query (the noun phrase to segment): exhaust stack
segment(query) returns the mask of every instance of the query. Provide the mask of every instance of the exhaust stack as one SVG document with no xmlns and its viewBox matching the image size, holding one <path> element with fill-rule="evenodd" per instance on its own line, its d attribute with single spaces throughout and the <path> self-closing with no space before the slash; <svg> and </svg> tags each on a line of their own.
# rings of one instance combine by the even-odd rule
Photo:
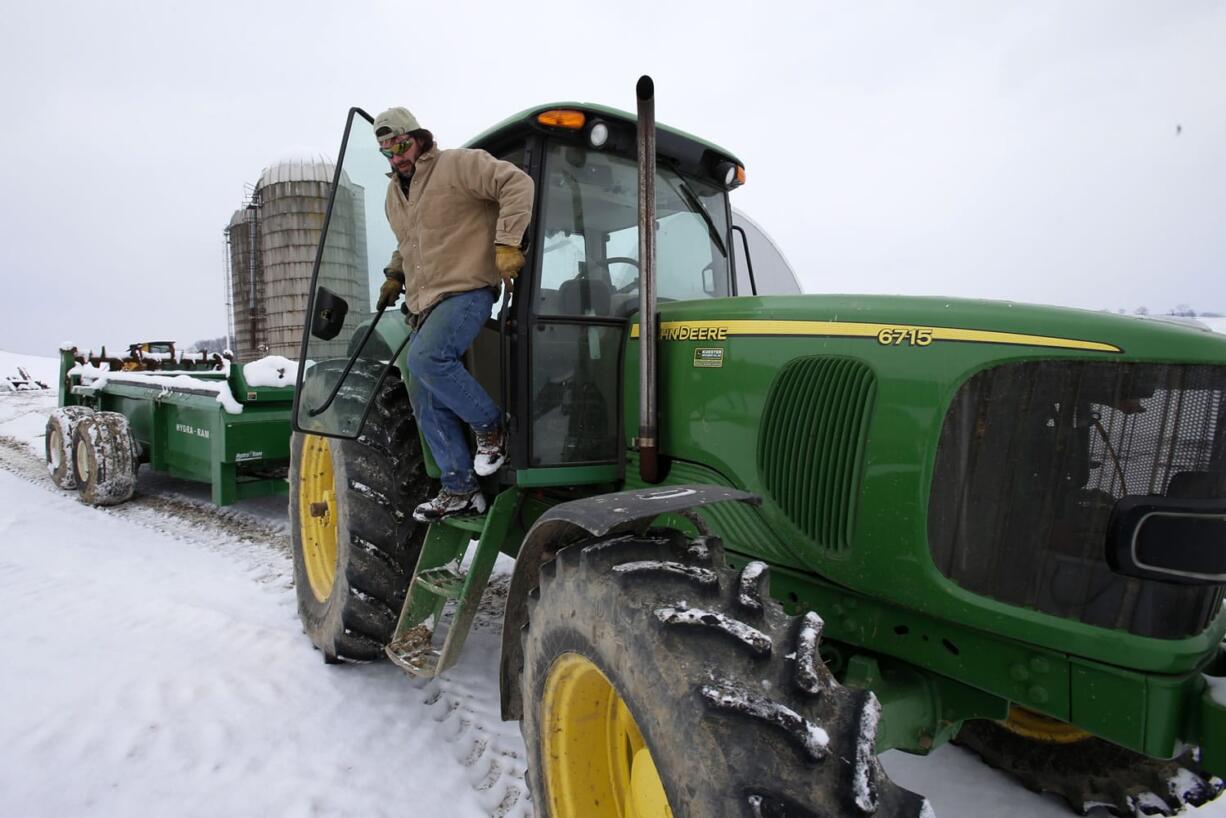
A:
<svg viewBox="0 0 1226 818">
<path fill-rule="evenodd" d="M 639 309 L 640 339 L 639 432 L 635 442 L 639 452 L 640 478 L 649 483 L 658 483 L 661 478 L 658 448 L 657 365 L 656 356 L 658 340 L 656 313 L 656 292 L 655 179 L 656 163 L 654 101 L 654 84 L 650 76 L 644 75 L 637 82 L 638 220 L 640 279 L 640 300 Z"/>
</svg>

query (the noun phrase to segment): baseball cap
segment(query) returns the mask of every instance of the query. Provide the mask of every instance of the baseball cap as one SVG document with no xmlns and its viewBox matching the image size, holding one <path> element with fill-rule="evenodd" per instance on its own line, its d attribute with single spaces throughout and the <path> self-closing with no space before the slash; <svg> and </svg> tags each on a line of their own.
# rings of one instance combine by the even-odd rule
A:
<svg viewBox="0 0 1226 818">
<path fill-rule="evenodd" d="M 405 134 L 422 129 L 416 119 L 408 109 L 403 107 L 393 107 L 378 115 L 374 121 L 374 129 L 377 138 L 382 139 L 388 136 Z"/>
</svg>

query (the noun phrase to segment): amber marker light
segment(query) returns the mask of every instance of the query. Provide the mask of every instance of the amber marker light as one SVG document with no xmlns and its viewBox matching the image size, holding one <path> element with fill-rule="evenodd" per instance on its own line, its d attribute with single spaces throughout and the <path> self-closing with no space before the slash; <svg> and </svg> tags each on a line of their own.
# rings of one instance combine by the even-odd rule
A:
<svg viewBox="0 0 1226 818">
<path fill-rule="evenodd" d="M 558 127 L 577 130 L 584 128 L 586 120 L 584 113 L 572 110 L 550 110 L 538 114 L 537 121 L 541 124 L 552 127 Z"/>
</svg>

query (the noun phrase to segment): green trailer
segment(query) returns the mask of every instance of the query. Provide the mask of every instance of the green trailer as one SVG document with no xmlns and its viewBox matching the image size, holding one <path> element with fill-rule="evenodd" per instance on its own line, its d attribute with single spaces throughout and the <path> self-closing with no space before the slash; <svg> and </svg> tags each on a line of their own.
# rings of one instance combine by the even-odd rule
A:
<svg viewBox="0 0 1226 818">
<path fill-rule="evenodd" d="M 133 355 L 120 359 L 80 352 L 73 346 L 60 350 L 59 405 L 47 421 L 46 458 L 50 475 L 61 488 L 78 490 L 83 500 L 98 505 L 112 505 L 130 498 L 134 489 L 136 472 L 142 462 L 159 473 L 211 484 L 211 501 L 222 507 L 242 499 L 286 494 L 293 387 L 293 362 L 271 359 L 244 366 L 218 355 L 156 357 Z M 264 385 L 287 375 L 286 385 Z"/>
</svg>

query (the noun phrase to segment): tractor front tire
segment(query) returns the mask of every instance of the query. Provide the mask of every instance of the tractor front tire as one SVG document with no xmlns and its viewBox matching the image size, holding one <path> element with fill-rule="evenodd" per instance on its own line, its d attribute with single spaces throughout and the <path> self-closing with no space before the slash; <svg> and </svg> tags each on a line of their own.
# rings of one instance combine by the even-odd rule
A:
<svg viewBox="0 0 1226 818">
<path fill-rule="evenodd" d="M 931 815 L 927 801 L 889 781 L 873 750 L 880 705 L 871 693 L 839 686 L 817 654 L 822 620 L 815 614 L 790 617 L 769 597 L 766 565 L 754 562 L 738 573 L 726 567 L 720 542 L 709 536 L 690 541 L 676 531 L 651 531 L 646 537 L 622 536 L 590 539 L 570 546 L 542 566 L 540 587 L 530 595 L 524 649 L 522 730 L 529 753 L 529 778 L 538 818 L 664 818 L 851 818 Z"/>
<path fill-rule="evenodd" d="M 73 478 L 82 501 L 97 506 L 115 505 L 130 499 L 134 492 L 138 463 L 136 446 L 126 417 L 121 412 L 99 411 L 79 418 L 73 430 L 72 441 L 72 462 Z"/>
<path fill-rule="evenodd" d="M 50 476 L 57 487 L 67 490 L 76 490 L 77 485 L 73 463 L 73 432 L 81 419 L 93 414 L 93 408 L 77 405 L 59 407 L 51 412 L 45 428 L 45 452 L 47 465 Z"/>
<path fill-rule="evenodd" d="M 305 631 L 326 662 L 379 660 L 393 633 L 427 528 L 413 521 L 411 510 L 429 496 L 433 484 L 426 474 L 416 426 L 403 382 L 391 373 L 376 393 L 362 433 L 355 441 L 295 433 L 291 441 L 290 496 L 289 505 L 298 611 Z"/>
<path fill-rule="evenodd" d="M 1195 751 L 1191 749 L 1172 760 L 1153 759 L 1096 737 L 1075 730 L 1067 724 L 1016 708 L 1004 722 L 977 720 L 965 722 L 954 742 L 977 754 L 987 765 L 1008 773 L 1033 792 L 1050 793 L 1063 798 L 1072 811 L 1083 816 L 1096 805 L 1117 816 L 1175 815 L 1188 806 L 1199 806 L 1220 796 L 1224 787 L 1222 780 L 1205 772 L 1197 763 Z"/>
</svg>

